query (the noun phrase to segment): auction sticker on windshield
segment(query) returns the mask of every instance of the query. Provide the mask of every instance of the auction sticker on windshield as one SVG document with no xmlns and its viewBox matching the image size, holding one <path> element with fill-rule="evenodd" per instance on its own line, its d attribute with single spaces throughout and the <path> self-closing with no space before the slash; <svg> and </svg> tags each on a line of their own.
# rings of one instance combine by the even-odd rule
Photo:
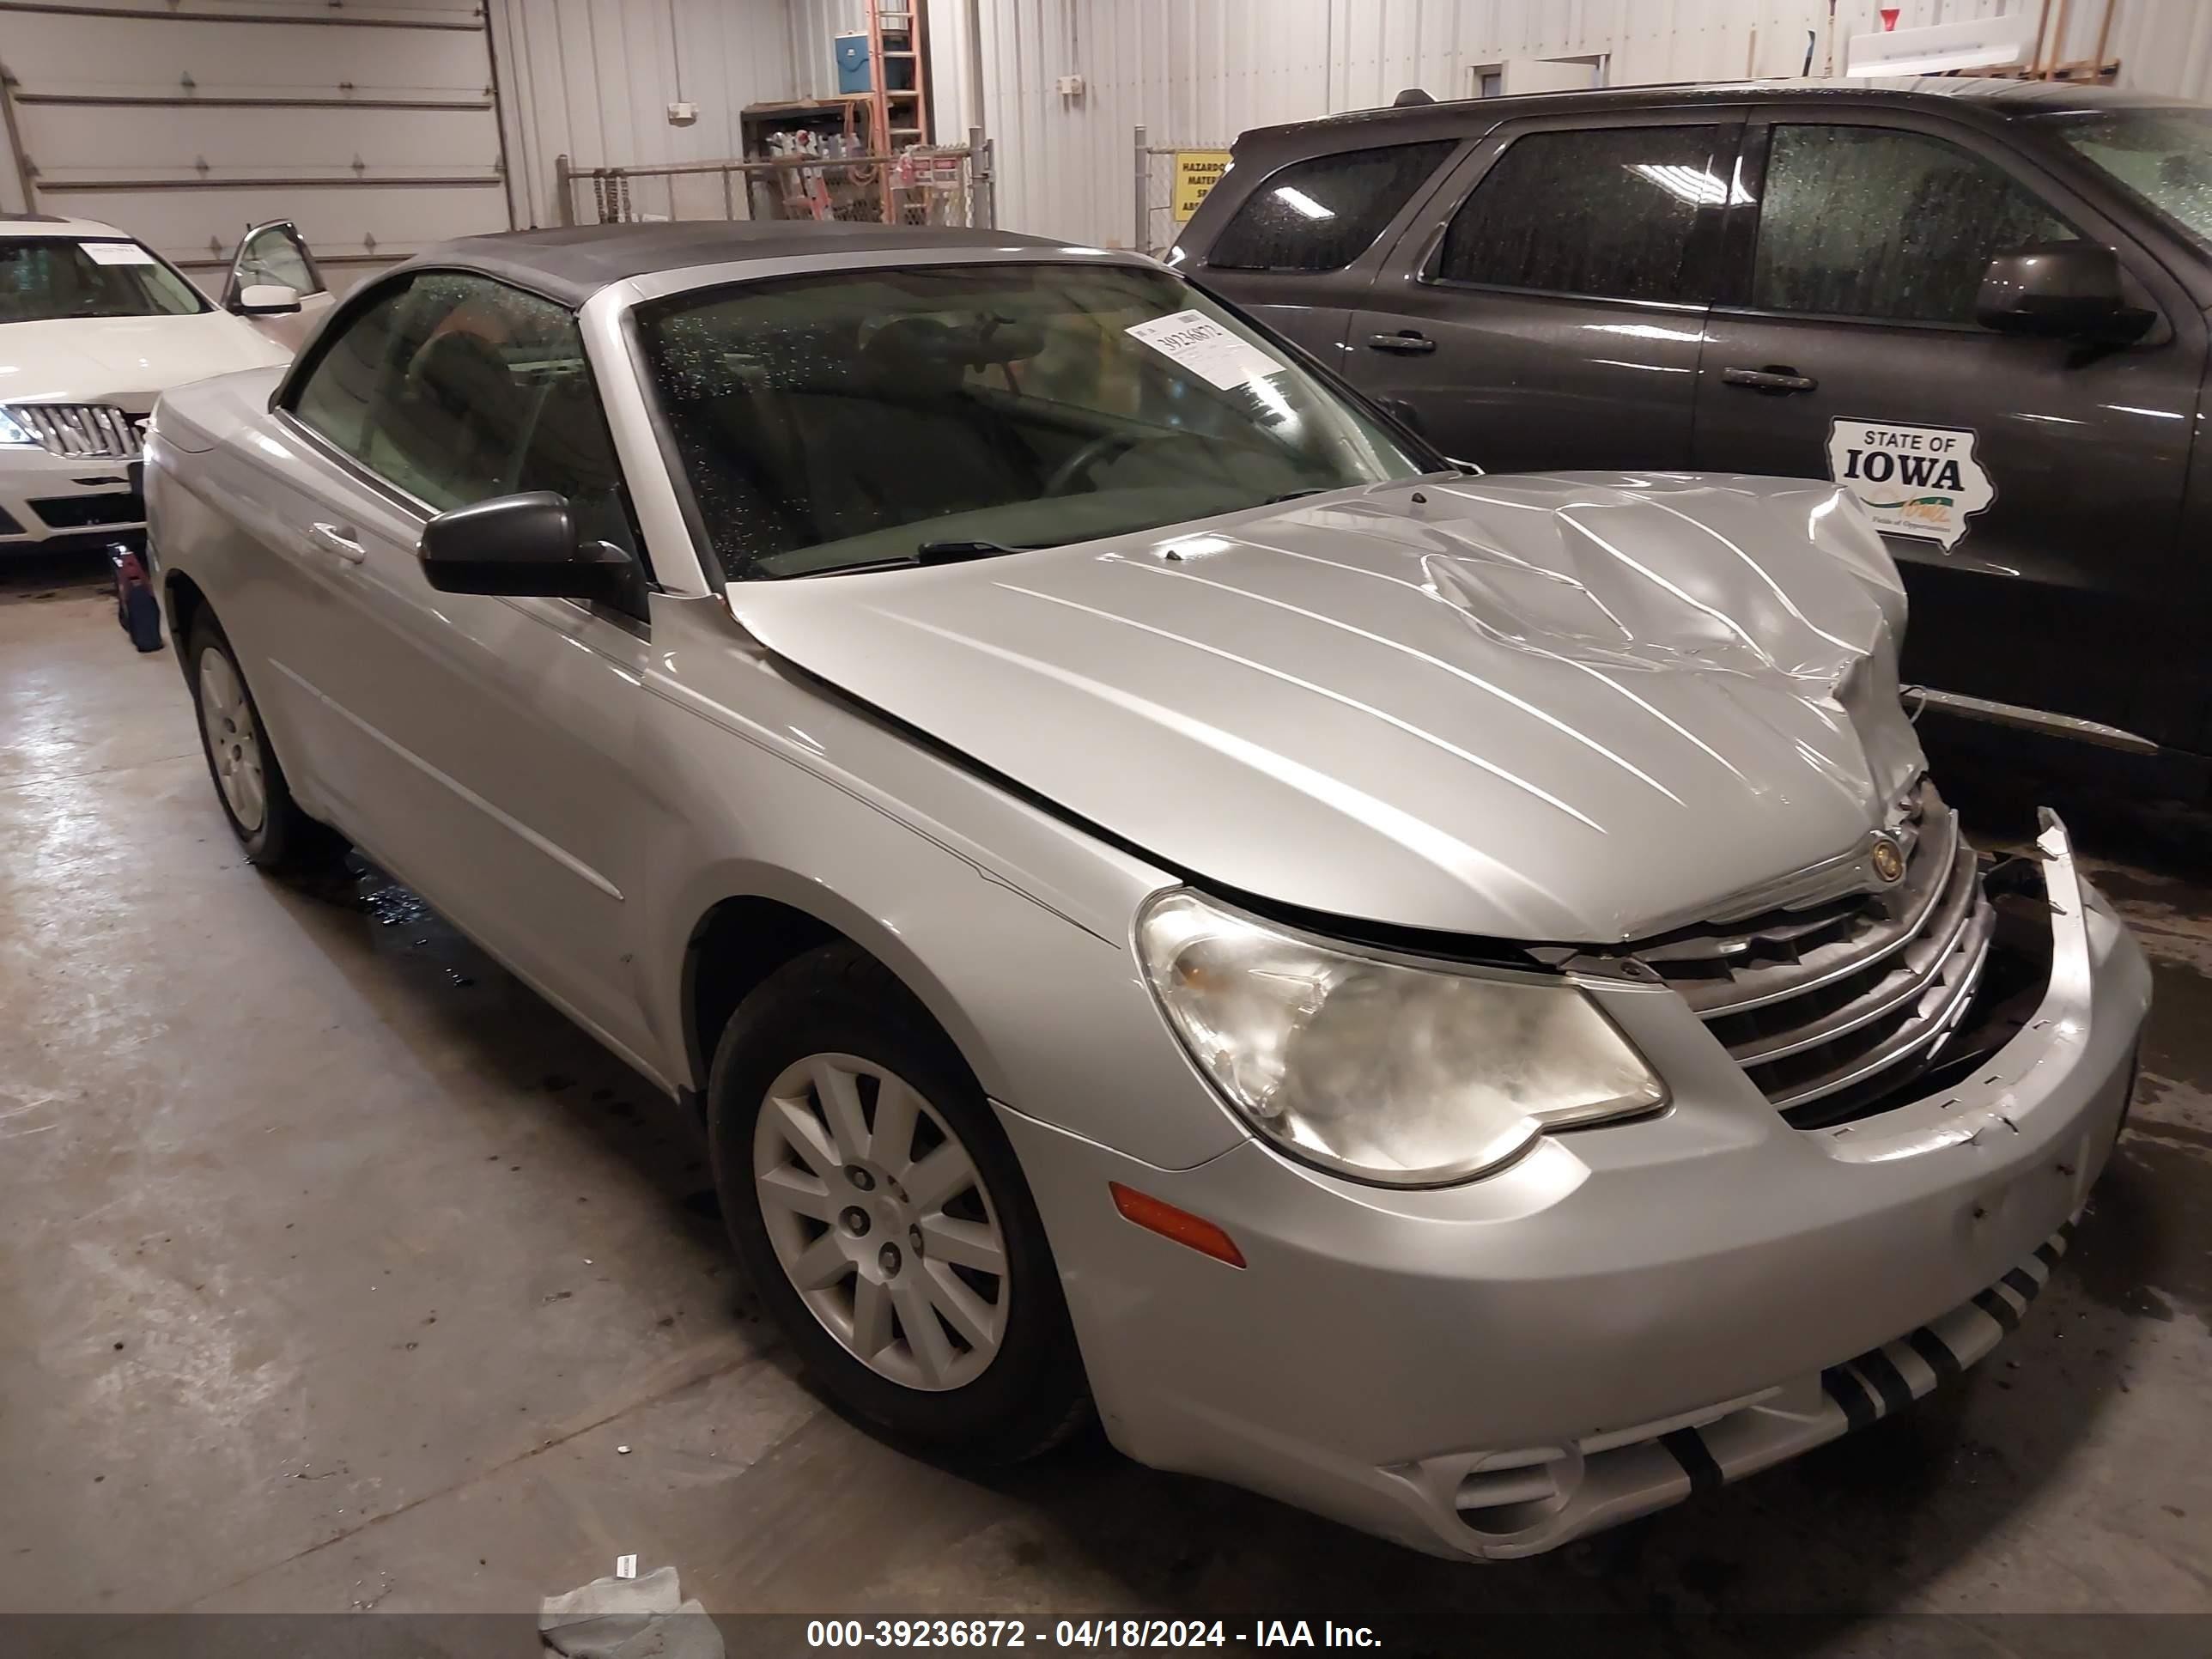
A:
<svg viewBox="0 0 2212 1659">
<path fill-rule="evenodd" d="M 1867 509 L 1877 529 L 1886 533 L 1933 539 L 1948 550 L 1967 532 L 1969 517 L 1988 507 L 1996 494 L 1992 481 L 1975 459 L 1976 434 L 1972 429 L 1904 425 L 1841 418 L 1832 421 L 1826 451 L 1832 479 L 1849 489 Z"/>
<path fill-rule="evenodd" d="M 94 263 L 105 265 L 134 265 L 155 264 L 155 257 L 149 251 L 134 243 L 88 241 L 81 244 L 85 252 Z"/>
<path fill-rule="evenodd" d="M 1250 380 L 1282 371 L 1285 365 L 1194 308 L 1127 327 L 1126 332 L 1194 372 L 1219 389 L 1232 389 Z"/>
</svg>

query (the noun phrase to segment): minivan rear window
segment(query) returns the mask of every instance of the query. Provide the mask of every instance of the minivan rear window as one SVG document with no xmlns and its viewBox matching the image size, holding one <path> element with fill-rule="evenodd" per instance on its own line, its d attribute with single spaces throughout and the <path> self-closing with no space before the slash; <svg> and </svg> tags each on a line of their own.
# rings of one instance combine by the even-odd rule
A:
<svg viewBox="0 0 2212 1659">
<path fill-rule="evenodd" d="M 1254 270 L 1316 271 L 1342 269 L 1365 252 L 1403 206 L 1456 146 L 1451 140 L 1342 152 L 1294 163 L 1269 176 L 1237 210 L 1205 257 L 1210 267 Z"/>
</svg>

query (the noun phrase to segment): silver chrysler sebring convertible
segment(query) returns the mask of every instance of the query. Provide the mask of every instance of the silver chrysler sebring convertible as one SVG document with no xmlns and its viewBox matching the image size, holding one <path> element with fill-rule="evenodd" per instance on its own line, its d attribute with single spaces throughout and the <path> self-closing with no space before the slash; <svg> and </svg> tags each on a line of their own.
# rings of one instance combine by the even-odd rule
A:
<svg viewBox="0 0 2212 1659">
<path fill-rule="evenodd" d="M 1981 1357 L 2028 1313 L 2124 1121 L 2149 975 L 2050 814 L 2030 854 L 1981 859 L 1927 773 L 1895 673 L 1906 607 L 1885 546 L 1850 495 L 1826 484 L 1674 474 L 1487 477 L 1452 463 L 1284 342 L 1140 257 L 1000 234 L 766 225 L 588 228 L 452 242 L 357 289 L 289 368 L 228 374 L 164 396 L 145 464 L 156 568 L 223 811 L 252 861 L 276 869 L 357 845 L 637 1069 L 702 1113 L 733 1242 L 767 1306 L 835 1398 L 913 1443 L 1000 1459 L 1040 1452 L 1091 1411 L 1132 1457 L 1236 1482 L 1441 1555 L 1524 1556 L 1773 1463 L 1907 1406 Z"/>
</svg>

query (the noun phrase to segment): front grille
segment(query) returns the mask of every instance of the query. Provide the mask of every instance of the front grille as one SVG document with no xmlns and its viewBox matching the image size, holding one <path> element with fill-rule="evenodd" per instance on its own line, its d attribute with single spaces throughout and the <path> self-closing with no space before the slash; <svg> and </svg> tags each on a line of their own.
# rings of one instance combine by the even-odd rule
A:
<svg viewBox="0 0 2212 1659">
<path fill-rule="evenodd" d="M 1905 854 L 1905 874 L 1895 884 L 1720 925 L 1690 927 L 1629 951 L 1679 992 L 1789 1122 L 1801 1128 L 1821 1128 L 1884 1109 L 1935 1060 L 1967 1012 L 1989 951 L 1996 917 L 1955 812 L 1923 781 L 1894 832 Z"/>
<path fill-rule="evenodd" d="M 140 453 L 144 417 L 135 417 L 116 407 L 97 404 L 23 404 L 5 405 L 5 412 L 51 453 L 75 459 L 130 459 Z"/>
<path fill-rule="evenodd" d="M 132 491 L 33 499 L 27 503 L 46 526 L 54 528 L 83 528 L 144 522 L 145 515 L 143 499 L 137 492 Z"/>
</svg>

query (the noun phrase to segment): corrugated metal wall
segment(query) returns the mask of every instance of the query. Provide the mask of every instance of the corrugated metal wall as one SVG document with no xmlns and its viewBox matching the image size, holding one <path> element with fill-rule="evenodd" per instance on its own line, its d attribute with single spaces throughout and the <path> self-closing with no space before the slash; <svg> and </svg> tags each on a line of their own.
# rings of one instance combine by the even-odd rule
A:
<svg viewBox="0 0 2212 1659">
<path fill-rule="evenodd" d="M 154 0 L 111 0 L 101 5 L 0 1 L 0 63 L 13 80 L 8 103 L 21 155 L 0 142 L 0 204 L 117 222 L 174 259 L 205 286 L 219 289 L 240 232 L 257 221 L 294 218 L 336 286 L 434 240 L 508 224 L 490 58 L 480 8 L 466 0 L 387 0 L 338 9 L 319 0 L 206 0 L 185 8 Z"/>
<path fill-rule="evenodd" d="M 1605 54 L 1613 84 L 1796 73 L 1812 33 L 1816 68 L 1826 47 L 1826 0 L 981 0 L 985 124 L 998 144 L 1000 222 L 1085 241 L 1127 242 L 1132 234 L 1131 129 L 1141 123 L 1160 143 L 1230 140 L 1243 127 L 1376 105 L 1412 84 L 1442 96 L 1466 95 L 1475 66 L 1511 59 Z M 489 6 L 513 214 L 518 224 L 556 222 L 553 158 L 565 151 L 578 165 L 720 158 L 739 152 L 738 111 L 749 103 L 823 93 L 834 88 L 833 35 L 865 27 L 866 0 L 492 0 Z M 2212 4 L 2204 0 L 2119 0 L 2107 50 L 2123 61 L 2124 85 L 2212 98 Z M 929 0 L 934 114 L 941 137 L 956 142 L 968 122 L 963 0 Z M 131 23 L 150 46 L 291 9 L 329 13 L 289 0 L 200 0 L 222 22 Z M 36 46 L 38 28 L 123 27 L 91 7 L 0 5 L 15 13 L 0 59 Z M 1905 27 L 2038 8 L 2041 0 L 1904 0 Z M 447 160 L 444 111 L 427 111 L 373 165 Z M 290 139 L 251 115 L 242 128 L 254 151 L 314 162 L 331 143 Z M 438 19 L 470 9 L 454 0 L 385 0 L 348 16 Z M 2099 0 L 2073 0 L 2063 58 L 2090 55 L 2102 9 Z M 1841 0 L 1835 51 L 1850 33 L 1877 27 L 1875 0 Z M 89 140 L 56 147 L 41 166 L 113 161 Z M 679 98 L 701 106 L 696 125 L 671 127 L 665 109 Z M 113 53 L 83 58 L 88 79 L 118 80 Z M 359 241 L 362 225 L 334 225 L 316 234 L 322 245 Z M 227 165 L 172 129 L 167 148 Z M 360 64 L 328 62 L 329 83 L 362 79 Z M 1085 77 L 1085 94 L 1064 98 L 1053 83 L 1066 73 Z M 319 42 L 374 30 L 302 29 Z M 0 167 L 0 198 L 15 194 L 9 166 Z M 219 84 L 221 64 L 196 82 Z M 111 149 L 121 126 L 97 135 Z"/>
<path fill-rule="evenodd" d="M 748 104 L 797 96 L 793 64 L 798 15 L 819 0 L 498 0 L 492 12 L 518 223 L 557 223 L 554 162 L 564 152 L 577 167 L 722 159 L 740 154 L 739 111 Z M 700 106 L 695 125 L 671 126 L 665 107 L 678 100 Z M 824 37 L 818 54 L 826 67 L 830 50 Z"/>
<path fill-rule="evenodd" d="M 791 8 L 794 58 L 794 97 L 813 97 L 833 93 L 838 88 L 832 45 L 835 35 L 849 33 L 866 33 L 867 0 L 792 0 Z"/>
<path fill-rule="evenodd" d="M 1468 96 L 1474 68 L 1514 58 L 1605 55 L 1610 84 L 1794 75 L 1802 69 L 1809 35 L 1816 74 L 1828 48 L 1827 0 L 982 0 L 985 120 L 999 147 L 999 219 L 1006 227 L 1096 242 L 1127 243 L 1133 233 L 1132 128 L 1144 124 L 1155 143 L 1225 141 L 1247 127 L 1385 104 L 1402 88 L 1419 85 L 1438 97 Z M 2123 84 L 2195 97 L 2212 96 L 2212 4 L 2203 0 L 2119 0 L 2106 51 L 2124 60 Z M 1900 27 L 2037 9 L 2041 0 L 1903 0 Z M 2098 32 L 2101 0 L 2073 0 L 2062 58 L 2089 57 Z M 1833 48 L 1839 64 L 1850 34 L 1880 27 L 1875 0 L 1840 0 Z M 961 0 L 934 0 L 932 15 L 940 87 L 947 76 L 945 17 Z M 1073 100 L 1053 91 L 1057 76 L 1082 74 L 1087 90 Z"/>
</svg>

